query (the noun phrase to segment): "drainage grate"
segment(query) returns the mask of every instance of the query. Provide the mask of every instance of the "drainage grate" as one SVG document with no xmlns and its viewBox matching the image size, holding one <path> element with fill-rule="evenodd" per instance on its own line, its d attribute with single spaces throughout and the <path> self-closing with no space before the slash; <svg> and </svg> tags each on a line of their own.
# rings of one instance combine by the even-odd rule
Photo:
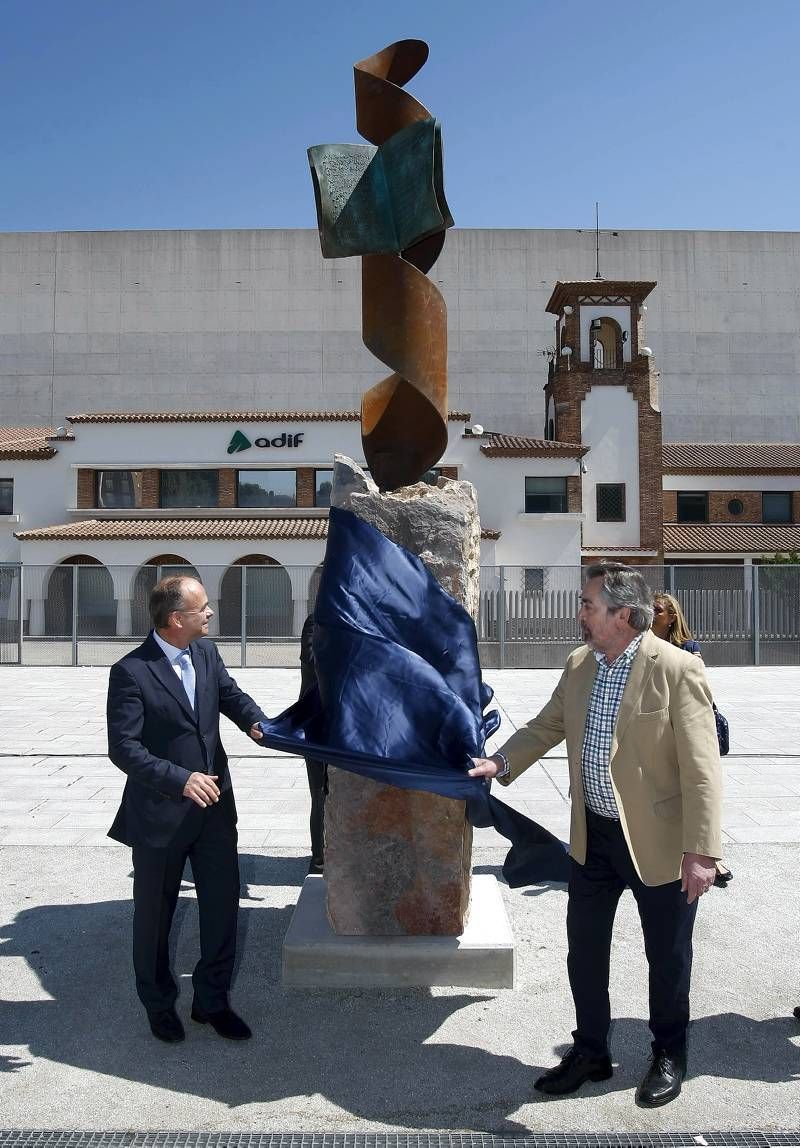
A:
<svg viewBox="0 0 800 1148">
<path fill-rule="evenodd" d="M 0 1130 L 0 1148 L 707 1148 L 800 1148 L 800 1131 L 765 1132 L 643 1133 L 545 1133 L 507 1137 L 476 1133 L 430 1134 L 354 1133 L 285 1133 L 107 1132 Z"/>
</svg>

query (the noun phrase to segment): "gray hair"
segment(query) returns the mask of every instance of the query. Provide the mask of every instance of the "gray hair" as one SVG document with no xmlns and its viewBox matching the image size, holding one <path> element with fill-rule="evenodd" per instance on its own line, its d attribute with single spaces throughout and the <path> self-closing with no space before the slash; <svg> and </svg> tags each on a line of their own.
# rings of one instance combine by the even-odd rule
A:
<svg viewBox="0 0 800 1148">
<path fill-rule="evenodd" d="M 195 580 L 183 575 L 172 575 L 161 579 L 152 590 L 149 600 L 149 611 L 152 624 L 155 629 L 165 629 L 169 624 L 169 617 L 174 612 L 179 611 L 185 607 L 184 589 L 187 582 Z"/>
<path fill-rule="evenodd" d="M 652 592 L 639 572 L 622 563 L 612 562 L 600 562 L 587 566 L 584 572 L 584 582 L 597 578 L 602 579 L 602 589 L 601 594 L 611 611 L 616 611 L 624 607 L 630 608 L 629 625 L 638 632 L 643 632 L 651 627 L 654 617 Z"/>
</svg>

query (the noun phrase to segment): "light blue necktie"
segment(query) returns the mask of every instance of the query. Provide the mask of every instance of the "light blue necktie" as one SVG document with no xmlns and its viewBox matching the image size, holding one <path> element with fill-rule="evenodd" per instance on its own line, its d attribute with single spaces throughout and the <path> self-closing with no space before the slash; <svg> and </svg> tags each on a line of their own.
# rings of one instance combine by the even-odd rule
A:
<svg viewBox="0 0 800 1148">
<path fill-rule="evenodd" d="M 176 660 L 180 670 L 182 684 L 189 700 L 192 710 L 195 708 L 195 690 L 196 676 L 190 652 L 187 648 L 180 654 Z"/>
</svg>

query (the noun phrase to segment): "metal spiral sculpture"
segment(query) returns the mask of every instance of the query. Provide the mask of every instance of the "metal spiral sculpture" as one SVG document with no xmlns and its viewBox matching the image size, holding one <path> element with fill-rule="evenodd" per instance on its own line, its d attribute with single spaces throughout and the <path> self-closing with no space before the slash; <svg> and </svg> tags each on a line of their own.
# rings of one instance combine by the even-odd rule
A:
<svg viewBox="0 0 800 1148">
<path fill-rule="evenodd" d="M 362 396 L 362 443 L 367 463 L 380 489 L 387 490 L 414 483 L 441 458 L 447 443 L 447 321 L 445 300 L 426 274 L 442 251 L 446 230 L 453 222 L 444 195 L 440 123 L 403 88 L 428 60 L 428 46 L 421 40 L 403 40 L 354 65 L 357 129 L 369 145 L 321 145 L 309 149 L 323 257 L 362 256 L 362 336 L 366 347 L 393 372 Z"/>
</svg>

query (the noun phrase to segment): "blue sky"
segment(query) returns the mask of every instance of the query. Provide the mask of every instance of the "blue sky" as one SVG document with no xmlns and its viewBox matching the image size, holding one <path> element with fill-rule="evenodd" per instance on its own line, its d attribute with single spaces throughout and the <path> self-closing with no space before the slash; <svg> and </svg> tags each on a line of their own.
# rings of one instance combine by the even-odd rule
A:
<svg viewBox="0 0 800 1148">
<path fill-rule="evenodd" d="M 3 0 L 0 4 L 0 231 L 65 229 L 314 227 L 314 204 L 305 151 L 313 143 L 355 141 L 351 63 L 406 35 L 428 40 L 429 62 L 408 87 L 444 124 L 446 192 L 458 226 L 471 227 L 592 227 L 595 199 L 601 202 L 601 227 L 800 230 L 797 61 L 800 38 L 799 0 L 605 0 L 495 0 L 491 4 L 450 0 L 294 0 Z"/>
</svg>

